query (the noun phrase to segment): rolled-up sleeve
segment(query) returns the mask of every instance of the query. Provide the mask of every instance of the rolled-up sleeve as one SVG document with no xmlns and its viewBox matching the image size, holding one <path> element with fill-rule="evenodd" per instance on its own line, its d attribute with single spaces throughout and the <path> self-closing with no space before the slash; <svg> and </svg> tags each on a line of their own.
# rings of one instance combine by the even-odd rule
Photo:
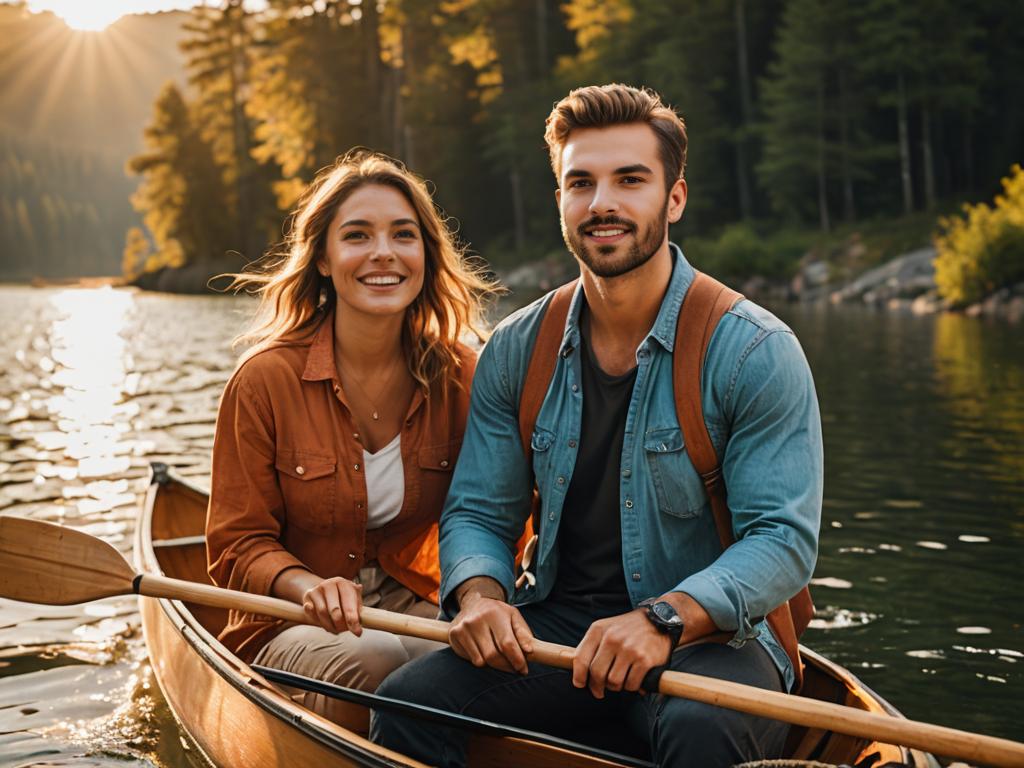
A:
<svg viewBox="0 0 1024 768">
<path fill-rule="evenodd" d="M 449 617 L 457 611 L 453 593 L 456 587 L 472 577 L 487 576 L 496 580 L 510 597 L 513 592 L 516 545 L 529 514 L 532 483 L 518 432 L 518 402 L 511 386 L 505 348 L 510 341 L 499 329 L 482 352 L 475 374 L 467 427 L 461 451 L 440 523 L 441 607 Z"/>
<path fill-rule="evenodd" d="M 699 602 L 720 629 L 735 632 L 732 643 L 737 646 L 757 635 L 754 625 L 770 611 L 798 593 L 810 580 L 816 559 L 823 487 L 823 451 L 818 403 L 809 367 L 795 336 L 787 330 L 774 330 L 757 337 L 745 351 L 733 373 L 727 404 L 731 420 L 731 433 L 721 462 L 736 541 L 709 566 L 680 582 L 675 590 L 687 593 Z"/>
<path fill-rule="evenodd" d="M 250 382 L 243 366 L 228 383 L 221 400 L 216 426 L 212 463 L 212 484 L 206 524 L 206 537 L 209 574 L 215 583 L 226 588 L 267 595 L 276 576 L 286 569 L 304 564 L 283 548 L 279 539 L 283 523 L 284 505 L 275 470 L 274 424 L 269 407 Z"/>
</svg>

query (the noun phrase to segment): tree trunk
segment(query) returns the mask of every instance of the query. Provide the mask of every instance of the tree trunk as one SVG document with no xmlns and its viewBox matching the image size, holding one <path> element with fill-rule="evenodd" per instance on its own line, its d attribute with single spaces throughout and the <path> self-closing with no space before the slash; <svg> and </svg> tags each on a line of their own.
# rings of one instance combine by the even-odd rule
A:
<svg viewBox="0 0 1024 768">
<path fill-rule="evenodd" d="M 964 141 L 963 149 L 964 153 L 965 175 L 966 181 L 965 190 L 969 192 L 973 192 L 975 183 L 975 171 L 974 156 L 972 142 L 972 124 L 970 112 L 965 114 L 965 122 L 963 135 Z"/>
<path fill-rule="evenodd" d="M 408 159 L 405 151 L 406 137 L 404 113 L 404 100 L 402 92 L 405 81 L 405 71 L 412 68 L 411 34 L 408 23 L 404 23 L 401 28 L 401 56 L 402 66 L 393 68 L 394 78 L 394 100 L 392 118 L 392 142 L 395 154 L 408 163 Z"/>
<path fill-rule="evenodd" d="M 930 211 L 934 209 L 936 196 L 933 152 L 931 134 L 931 125 L 930 108 L 926 101 L 922 106 L 921 118 L 922 124 L 922 157 L 924 176 L 924 187 L 926 208 Z"/>
<path fill-rule="evenodd" d="M 749 219 L 753 212 L 752 198 L 747 149 L 747 132 L 751 119 L 752 107 L 751 90 L 746 36 L 744 0 L 735 0 L 735 17 L 737 55 L 737 65 L 740 87 L 741 121 L 735 145 L 737 182 L 741 215 L 743 219 Z"/>
<path fill-rule="evenodd" d="M 899 149 L 901 169 L 901 177 L 904 207 L 904 213 L 908 215 L 913 212 L 914 207 L 910 152 L 908 131 L 907 102 L 905 79 L 902 71 L 898 77 L 898 107 L 897 111 L 898 121 Z"/>
<path fill-rule="evenodd" d="M 856 220 L 856 215 L 852 173 L 852 167 L 851 156 L 852 150 L 850 145 L 849 130 L 848 75 L 845 69 L 840 69 L 839 74 L 840 135 L 841 147 L 841 165 L 844 211 L 844 218 L 846 222 L 851 223 Z"/>
<path fill-rule="evenodd" d="M 376 0 L 368 0 L 360 5 L 362 16 L 360 21 L 364 47 L 366 87 L 371 100 L 371 113 L 368 117 L 369 132 L 373 145 L 378 145 L 384 137 L 384 97 L 381 86 L 381 52 L 379 32 L 379 15 L 377 9 Z"/>
<path fill-rule="evenodd" d="M 824 120 L 824 84 L 823 77 L 819 76 L 817 87 L 817 171 L 819 216 L 821 229 L 825 233 L 830 232 L 830 221 L 827 196 L 826 155 L 826 144 Z"/>
<path fill-rule="evenodd" d="M 247 59 L 244 43 L 246 36 L 244 25 L 246 12 L 241 5 L 241 0 L 232 0 L 225 12 L 230 14 L 228 29 L 230 95 L 232 117 L 236 192 L 238 205 L 236 226 L 239 247 L 243 249 L 245 258 L 251 260 L 258 257 L 263 245 L 259 240 L 251 190 L 253 179 L 248 126 L 244 108 L 241 90 L 247 75 Z M 213 254 L 197 254 L 201 261 L 210 258 Z"/>
<path fill-rule="evenodd" d="M 521 185 L 521 175 L 518 167 L 514 167 L 510 172 L 509 176 L 513 200 L 514 228 L 514 242 L 517 255 L 522 255 L 525 245 L 526 236 L 525 229 L 525 216 Z"/>
<path fill-rule="evenodd" d="M 545 77 L 549 71 L 549 54 L 547 20 L 547 0 L 535 0 L 535 23 L 536 27 L 537 61 L 536 77 L 540 79 Z"/>
</svg>

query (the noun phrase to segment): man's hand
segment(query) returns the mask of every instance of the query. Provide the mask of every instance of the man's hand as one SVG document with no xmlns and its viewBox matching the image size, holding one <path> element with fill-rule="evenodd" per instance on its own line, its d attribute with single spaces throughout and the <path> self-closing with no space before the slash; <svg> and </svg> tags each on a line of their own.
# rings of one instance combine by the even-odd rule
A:
<svg viewBox="0 0 1024 768">
<path fill-rule="evenodd" d="M 596 698 L 603 699 L 605 690 L 618 691 L 638 691 L 648 670 L 665 663 L 669 656 L 671 641 L 668 635 L 659 632 L 646 616 L 643 608 L 625 614 L 594 622 L 578 646 L 573 661 L 573 685 L 579 689 L 587 685 Z"/>
<path fill-rule="evenodd" d="M 525 655 L 533 651 L 533 634 L 519 611 L 506 603 L 503 588 L 495 581 L 487 577 L 477 577 L 468 580 L 458 587 L 456 595 L 461 610 L 449 629 L 449 642 L 454 652 L 478 667 L 489 666 L 507 672 L 527 673 L 528 669 Z"/>
</svg>

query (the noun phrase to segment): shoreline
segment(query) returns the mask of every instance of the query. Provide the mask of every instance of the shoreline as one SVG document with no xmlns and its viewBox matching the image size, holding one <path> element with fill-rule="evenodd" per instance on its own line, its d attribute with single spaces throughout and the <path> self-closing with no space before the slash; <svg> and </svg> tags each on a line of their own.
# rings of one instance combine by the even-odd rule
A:
<svg viewBox="0 0 1024 768">
<path fill-rule="evenodd" d="M 977 303 L 961 308 L 954 308 L 939 296 L 934 277 L 934 248 L 924 247 L 902 255 L 850 278 L 831 281 L 832 266 L 824 260 L 807 257 L 793 278 L 787 281 L 773 280 L 755 274 L 743 281 L 728 281 L 745 296 L 757 301 L 765 300 L 798 304 L 822 304 L 866 306 L 877 310 L 924 315 L 945 312 L 967 316 L 993 318 L 1012 323 L 1024 322 L 1024 282 L 999 288 Z M 209 287 L 208 282 L 222 271 L 207 274 L 210 265 L 192 265 L 179 269 L 166 268 L 129 281 L 120 276 L 100 276 L 57 278 L 35 277 L 23 280 L 0 280 L 2 286 L 34 288 L 67 288 L 71 289 L 126 288 L 156 293 L 221 296 L 234 294 Z M 496 271 L 500 280 L 513 294 L 540 295 L 575 277 L 566 268 L 568 262 L 548 258 L 522 264 L 514 269 Z"/>
</svg>

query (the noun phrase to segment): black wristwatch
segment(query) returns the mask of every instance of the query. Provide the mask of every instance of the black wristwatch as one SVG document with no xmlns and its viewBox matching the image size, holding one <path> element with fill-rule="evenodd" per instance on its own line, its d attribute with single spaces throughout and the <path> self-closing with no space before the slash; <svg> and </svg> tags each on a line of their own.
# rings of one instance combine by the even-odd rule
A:
<svg viewBox="0 0 1024 768">
<path fill-rule="evenodd" d="M 646 617 L 656 627 L 658 631 L 669 636 L 671 640 L 670 655 L 675 650 L 684 631 L 684 622 L 671 603 L 655 598 L 650 598 L 640 602 L 637 606 L 646 608 Z"/>
</svg>

